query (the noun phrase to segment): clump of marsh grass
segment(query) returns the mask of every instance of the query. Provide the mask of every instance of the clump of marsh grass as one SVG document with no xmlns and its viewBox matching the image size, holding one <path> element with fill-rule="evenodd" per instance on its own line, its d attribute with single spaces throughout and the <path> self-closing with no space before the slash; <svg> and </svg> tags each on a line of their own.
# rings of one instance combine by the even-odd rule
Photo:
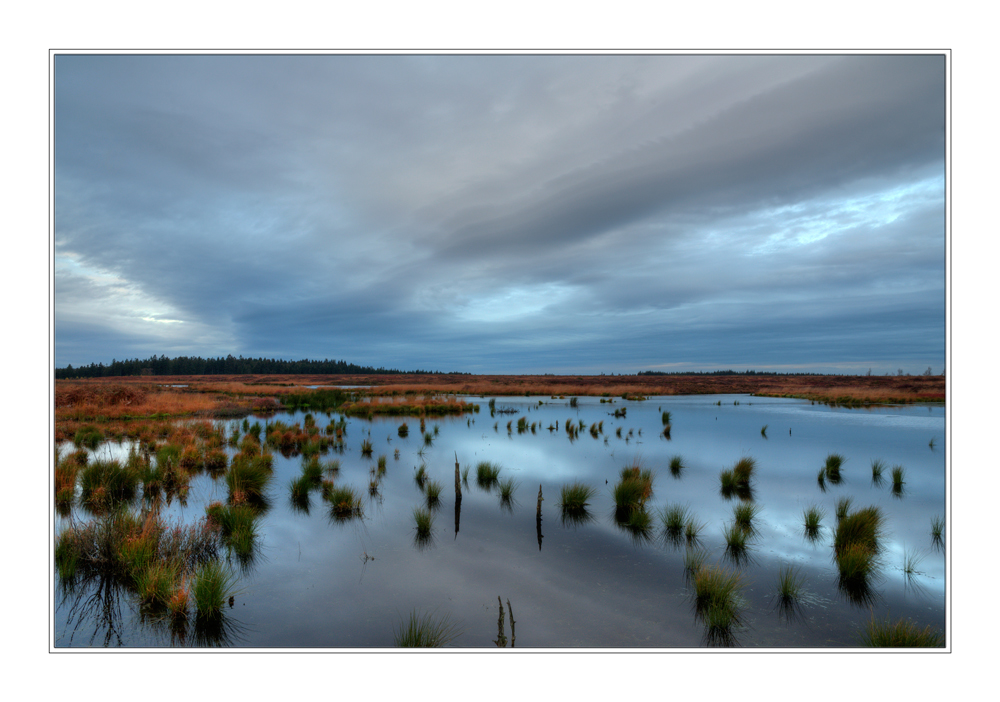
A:
<svg viewBox="0 0 1000 702">
<path fill-rule="evenodd" d="M 886 647 L 893 648 L 944 647 L 945 643 L 944 635 L 938 630 L 929 625 L 922 630 L 910 619 L 902 619 L 892 622 L 887 615 L 885 618 L 877 618 L 873 616 L 866 624 L 858 636 L 862 646 L 871 647 Z"/>
<path fill-rule="evenodd" d="M 429 509 L 417 507 L 413 509 L 413 514 L 416 525 L 416 533 L 419 538 L 424 538 L 429 537 L 432 528 L 433 518 Z"/>
<path fill-rule="evenodd" d="M 613 491 L 615 499 L 616 507 L 619 511 L 630 511 L 642 507 L 653 494 L 653 470 L 643 467 L 640 460 L 621 468 L 620 478 Z"/>
<path fill-rule="evenodd" d="M 868 578 L 878 566 L 878 559 L 881 552 L 881 542 L 885 519 L 879 507 L 872 506 L 849 513 L 838 523 L 835 534 L 834 551 L 842 589 L 849 591 L 863 590 Z"/>
<path fill-rule="evenodd" d="M 904 550 L 903 563 L 902 569 L 907 578 L 911 578 L 915 575 L 919 574 L 918 567 L 924 558 L 924 554 L 914 551 L 908 550 Z"/>
<path fill-rule="evenodd" d="M 718 636 L 728 638 L 732 628 L 742 623 L 742 599 L 741 594 L 745 584 L 739 573 L 717 566 L 700 566 L 694 575 L 695 599 L 695 610 L 707 625 L 710 640 Z"/>
<path fill-rule="evenodd" d="M 848 496 L 837 499 L 835 513 L 836 519 L 838 523 L 849 514 L 853 499 Z"/>
<path fill-rule="evenodd" d="M 784 563 L 779 569 L 776 585 L 777 593 L 781 600 L 787 602 L 797 599 L 801 593 L 802 577 L 799 573 L 799 569 Z"/>
<path fill-rule="evenodd" d="M 814 505 L 804 510 L 804 529 L 806 537 L 811 541 L 815 541 L 820 537 L 821 531 L 821 523 L 822 519 L 825 514 L 822 509 Z"/>
<path fill-rule="evenodd" d="M 219 529 L 224 543 L 231 548 L 236 555 L 243 558 L 251 556 L 255 547 L 258 527 L 258 512 L 252 507 L 246 504 L 224 504 L 216 502 L 206 506 L 206 516 L 209 524 Z"/>
<path fill-rule="evenodd" d="M 81 502 L 94 513 L 100 513 L 121 503 L 130 501 L 136 496 L 140 476 L 126 465 L 121 465 L 117 459 L 93 461 L 80 470 Z"/>
<path fill-rule="evenodd" d="M 905 472 L 902 465 L 894 465 L 891 470 L 892 488 L 891 487 L 892 493 L 895 497 L 901 497 L 904 492 L 904 478 Z"/>
<path fill-rule="evenodd" d="M 361 455 L 364 457 L 371 457 L 373 451 L 373 447 L 372 443 L 370 439 L 363 439 L 361 445 Z"/>
<path fill-rule="evenodd" d="M 209 561 L 201 566 L 195 573 L 192 594 L 198 618 L 215 619 L 221 616 L 224 604 L 235 592 L 235 579 L 232 574 L 217 561 Z"/>
<path fill-rule="evenodd" d="M 766 424 L 764 425 L 763 425 L 760 432 L 762 437 L 766 439 L 767 437 L 767 431 L 768 425 Z"/>
<path fill-rule="evenodd" d="M 379 477 L 385 474 L 387 470 L 387 456 L 383 454 L 378 457 L 377 462 L 377 473 Z"/>
<path fill-rule="evenodd" d="M 418 615 L 415 611 L 410 613 L 407 621 L 403 622 L 398 630 L 394 629 L 394 646 L 399 647 L 414 647 L 421 648 L 446 646 L 449 642 L 461 635 L 458 625 L 451 622 L 448 617 L 436 618 L 430 614 Z"/>
<path fill-rule="evenodd" d="M 672 476 L 679 479 L 682 475 L 684 468 L 682 457 L 678 455 L 675 455 L 671 457 L 669 464 L 669 468 Z"/>
<path fill-rule="evenodd" d="M 759 506 L 751 502 L 741 502 L 734 507 L 734 524 L 742 530 L 749 539 L 757 536 L 759 532 L 755 523 L 755 519 L 759 516 L 760 510 Z"/>
<path fill-rule="evenodd" d="M 736 496 L 747 501 L 752 500 L 752 491 L 753 473 L 756 467 L 756 460 L 748 456 L 744 456 L 736 462 L 733 467 L 720 473 L 720 493 L 727 499 Z"/>
<path fill-rule="evenodd" d="M 247 503 L 254 503 L 259 504 L 265 502 L 265 490 L 272 476 L 272 472 L 260 457 L 248 457 L 237 455 L 233 460 L 226 474 L 226 481 L 229 492 L 229 499 L 232 504 Z"/>
<path fill-rule="evenodd" d="M 881 459 L 873 459 L 871 463 L 872 475 L 872 484 L 877 487 L 881 487 L 884 482 L 883 474 L 887 464 Z"/>
<path fill-rule="evenodd" d="M 440 502 L 440 495 L 443 488 L 442 484 L 440 482 L 432 480 L 428 480 L 424 488 L 426 501 L 429 508 L 433 508 L 439 506 Z"/>
<path fill-rule="evenodd" d="M 688 548 L 698 543 L 700 536 L 700 532 L 704 529 L 705 523 L 697 521 L 692 517 L 686 521 L 684 533 Z"/>
<path fill-rule="evenodd" d="M 408 425 L 404 422 L 398 427 L 397 431 L 399 438 L 406 438 L 408 435 Z"/>
<path fill-rule="evenodd" d="M 103 431 L 92 425 L 86 425 L 77 430 L 73 438 L 74 445 L 78 448 L 87 448 L 91 450 L 96 450 L 100 444 L 104 441 L 105 437 Z"/>
<path fill-rule="evenodd" d="M 323 498 L 330 504 L 331 516 L 337 521 L 341 521 L 362 516 L 363 512 L 361 498 L 353 488 L 346 486 L 337 486 L 325 481 Z"/>
<path fill-rule="evenodd" d="M 498 463 L 483 461 L 476 464 L 476 481 L 480 488 L 488 490 L 497 484 L 499 475 L 501 470 L 501 465 Z"/>
<path fill-rule="evenodd" d="M 825 468 L 821 468 L 818 473 L 817 480 L 819 487 L 822 492 L 826 492 L 826 472 Z"/>
<path fill-rule="evenodd" d="M 748 545 L 750 541 L 750 537 L 738 523 L 732 522 L 724 529 L 723 533 L 726 543 L 725 556 L 737 566 L 741 565 L 749 560 Z"/>
<path fill-rule="evenodd" d="M 666 536 L 668 540 L 674 543 L 679 543 L 682 539 L 685 526 L 689 520 L 689 507 L 679 504 L 671 504 L 666 506 L 660 514 Z"/>
<path fill-rule="evenodd" d="M 939 545 L 942 541 L 945 525 L 945 521 L 943 517 L 937 515 L 931 518 L 931 533 L 933 542 Z"/>
<path fill-rule="evenodd" d="M 587 508 L 591 500 L 594 496 L 596 492 L 594 488 L 579 482 L 574 483 L 562 486 L 560 507 L 564 513 L 575 514 L 583 514 L 587 512 Z"/>
<path fill-rule="evenodd" d="M 824 468 L 827 480 L 835 485 L 841 483 L 841 467 L 845 460 L 844 455 L 837 453 L 832 453 L 827 456 Z"/>
<path fill-rule="evenodd" d="M 425 464 L 421 464 L 416 470 L 416 472 L 414 475 L 414 480 L 420 489 L 423 490 L 428 477 Z"/>
<path fill-rule="evenodd" d="M 671 412 L 667 411 L 663 411 L 661 415 L 662 426 L 667 426 L 671 424 Z"/>
</svg>

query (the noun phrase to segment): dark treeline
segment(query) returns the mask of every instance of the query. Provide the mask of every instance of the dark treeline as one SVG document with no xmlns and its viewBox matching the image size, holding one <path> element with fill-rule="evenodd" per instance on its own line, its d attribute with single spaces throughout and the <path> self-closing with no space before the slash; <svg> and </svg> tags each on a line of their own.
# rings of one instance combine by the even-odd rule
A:
<svg viewBox="0 0 1000 702">
<path fill-rule="evenodd" d="M 326 375 L 349 374 L 435 374 L 439 371 L 405 371 L 356 365 L 345 361 L 317 360 L 304 360 L 292 361 L 273 359 L 236 357 L 229 355 L 224 358 L 179 357 L 171 358 L 161 355 L 146 359 L 114 360 L 108 365 L 101 363 L 75 368 L 70 364 L 65 368 L 55 368 L 55 379 L 153 375 L 162 376 L 205 375 L 288 374 L 309 374 Z"/>
</svg>

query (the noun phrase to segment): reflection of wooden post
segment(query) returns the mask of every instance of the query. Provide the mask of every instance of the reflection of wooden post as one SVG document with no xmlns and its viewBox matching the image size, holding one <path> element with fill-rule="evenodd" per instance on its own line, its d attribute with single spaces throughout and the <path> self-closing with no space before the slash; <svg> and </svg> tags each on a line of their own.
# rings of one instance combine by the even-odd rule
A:
<svg viewBox="0 0 1000 702">
<path fill-rule="evenodd" d="M 542 490 L 542 486 L 540 483 L 539 489 L 536 513 L 536 530 L 539 550 L 541 550 L 543 536 L 541 532 L 542 513 L 541 512 L 541 504 L 543 500 Z"/>
<path fill-rule="evenodd" d="M 515 633 L 515 624 L 512 607 L 508 598 L 507 600 L 508 610 L 510 618 L 511 634 L 511 648 L 515 647 L 515 642 L 516 638 Z"/>
</svg>

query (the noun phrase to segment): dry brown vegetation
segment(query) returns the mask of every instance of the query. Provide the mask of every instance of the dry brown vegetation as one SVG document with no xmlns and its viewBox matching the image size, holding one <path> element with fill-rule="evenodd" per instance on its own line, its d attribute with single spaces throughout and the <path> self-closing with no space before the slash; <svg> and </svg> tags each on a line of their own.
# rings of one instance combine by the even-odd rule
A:
<svg viewBox="0 0 1000 702">
<path fill-rule="evenodd" d="M 856 405 L 885 403 L 942 402 L 945 398 L 945 379 L 941 376 L 752 376 L 740 375 L 640 376 L 462 375 L 458 374 L 400 375 L 281 375 L 121 377 L 56 381 L 54 401 L 57 435 L 70 436 L 82 423 L 100 421 L 108 433 L 135 434 L 134 420 L 186 416 L 236 416 L 279 409 L 282 394 L 301 392 L 309 385 L 369 385 L 364 394 L 405 397 L 405 402 L 414 405 L 429 401 L 419 397 L 439 395 L 522 395 L 568 397 L 585 395 L 635 398 L 656 395 L 752 393 L 773 396 L 796 397 L 822 402 Z"/>
</svg>

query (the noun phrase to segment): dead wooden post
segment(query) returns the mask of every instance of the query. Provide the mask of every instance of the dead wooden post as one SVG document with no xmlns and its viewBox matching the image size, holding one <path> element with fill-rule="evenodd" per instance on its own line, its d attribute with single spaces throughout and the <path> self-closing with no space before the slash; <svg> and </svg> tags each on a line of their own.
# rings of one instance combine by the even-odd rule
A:
<svg viewBox="0 0 1000 702">
<path fill-rule="evenodd" d="M 459 462 L 457 456 L 457 450 L 455 453 L 456 460 L 455 463 L 455 486 L 456 500 L 461 500 L 461 490 L 460 471 Z"/>
</svg>

